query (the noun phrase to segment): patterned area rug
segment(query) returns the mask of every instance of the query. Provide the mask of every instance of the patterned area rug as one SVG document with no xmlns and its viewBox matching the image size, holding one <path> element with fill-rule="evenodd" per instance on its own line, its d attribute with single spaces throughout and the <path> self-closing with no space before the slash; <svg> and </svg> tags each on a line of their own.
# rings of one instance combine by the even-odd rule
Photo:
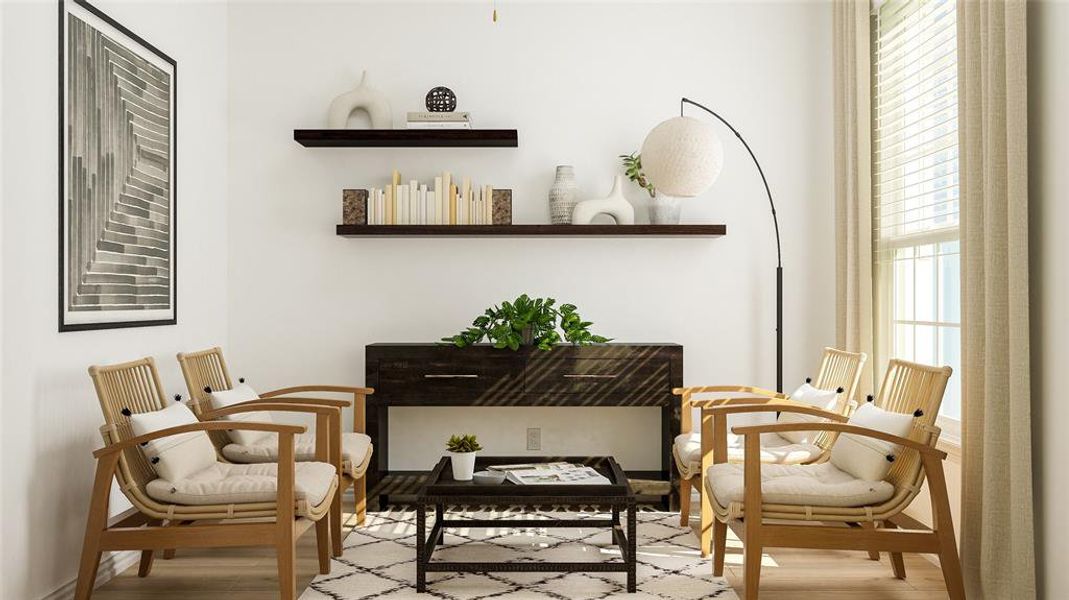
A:
<svg viewBox="0 0 1069 600">
<path fill-rule="evenodd" d="M 700 558 L 696 535 L 678 526 L 678 514 L 659 512 L 638 513 L 638 592 L 627 595 L 625 573 L 548 573 L 428 574 L 428 593 L 415 593 L 415 537 L 414 510 L 397 510 L 368 514 L 366 527 L 356 529 L 346 538 L 344 555 L 332 563 L 332 574 L 315 578 L 300 600 L 341 600 L 441 598 L 449 600 L 594 599 L 617 598 L 691 600 L 704 599 L 739 600 L 725 579 L 712 577 L 710 561 Z M 445 545 L 435 552 L 434 560 L 543 562 L 554 561 L 622 561 L 617 547 L 611 543 L 611 532 L 601 528 L 552 528 L 553 519 L 608 518 L 606 514 L 593 511 L 534 513 L 514 510 L 449 511 L 450 519 L 474 519 L 545 518 L 547 528 L 516 529 L 503 524 L 500 528 L 461 528 L 446 530 Z"/>
</svg>

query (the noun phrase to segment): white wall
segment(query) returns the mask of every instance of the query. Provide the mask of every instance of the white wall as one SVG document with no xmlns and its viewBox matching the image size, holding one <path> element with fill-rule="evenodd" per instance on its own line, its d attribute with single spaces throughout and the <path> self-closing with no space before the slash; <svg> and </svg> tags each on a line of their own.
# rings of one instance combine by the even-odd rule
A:
<svg viewBox="0 0 1069 600">
<path fill-rule="evenodd" d="M 94 466 L 90 452 L 101 445 L 98 429 L 103 421 L 86 369 L 90 364 L 115 362 L 147 355 L 156 356 L 168 392 L 185 392 L 173 355 L 179 350 L 226 342 L 226 226 L 227 122 L 226 51 L 227 12 L 223 3 L 96 1 L 98 7 L 175 58 L 178 63 L 178 216 L 179 322 L 178 326 L 57 334 L 56 296 L 57 292 L 57 4 L 53 2 L 6 2 L 2 12 L 2 200 L 3 341 L 0 451 L 4 482 L 0 489 L 0 539 L 2 543 L 0 599 L 38 599 L 75 578 Z"/>
<path fill-rule="evenodd" d="M 1069 225 L 1069 182 L 1066 175 L 1066 158 L 1069 154 L 1069 117 L 1064 110 L 1069 104 L 1069 74 L 1064 59 L 1069 55 L 1069 3 L 1045 1 L 1029 3 L 1029 52 L 1030 220 L 1032 229 L 1031 272 L 1033 379 L 1033 453 L 1037 460 L 1034 466 L 1038 565 L 1041 597 L 1053 599 L 1069 597 L 1069 518 L 1064 509 L 1069 492 L 1069 474 L 1064 461 L 1065 430 L 1069 423 L 1069 405 L 1065 397 L 1065 369 L 1069 362 L 1069 320 L 1064 312 L 1069 300 L 1069 242 L 1065 233 Z"/>
<path fill-rule="evenodd" d="M 342 188 L 382 185 L 392 168 L 424 182 L 443 169 L 514 191 L 514 222 L 548 222 L 547 194 L 556 164 L 573 164 L 584 192 L 604 196 L 619 168 L 617 154 L 637 150 L 650 127 L 677 113 L 683 94 L 713 106 L 743 132 L 762 161 L 779 204 L 786 275 L 786 379 L 792 387 L 815 368 L 821 347 L 834 341 L 830 3 L 498 3 L 500 21 L 492 24 L 489 3 L 235 3 L 230 4 L 230 364 L 258 387 L 300 380 L 360 383 L 364 378 L 364 344 L 382 341 L 431 341 L 460 329 L 489 304 L 526 292 L 575 302 L 599 332 L 623 341 L 672 341 L 686 345 L 686 382 L 747 382 L 774 386 L 774 250 L 770 217 L 757 172 L 731 132 L 720 128 L 725 148 L 725 171 L 711 191 L 685 205 L 684 221 L 726 223 L 730 234 L 720 239 L 352 239 L 335 237 Z M 434 85 L 450 85 L 478 127 L 516 127 L 520 138 L 518 149 L 304 149 L 292 140 L 292 128 L 323 127 L 330 99 L 354 86 L 363 68 L 391 99 L 395 123 L 403 124 L 405 111 L 422 109 L 423 95 Z M 522 451 L 523 429 L 503 426 L 521 420 L 541 425 L 546 440 L 580 437 L 592 424 L 563 408 L 489 417 L 475 409 L 456 409 L 493 454 Z M 391 435 L 407 431 L 416 447 L 391 447 L 393 468 L 427 468 L 458 417 L 429 423 L 395 418 Z M 593 423 L 605 427 L 655 426 L 640 412 Z M 623 453 L 633 440 L 619 437 L 598 442 L 605 452 Z M 659 457 L 653 452 L 625 467 L 657 467 Z M 631 186 L 628 193 L 645 217 L 641 190 Z"/>
</svg>

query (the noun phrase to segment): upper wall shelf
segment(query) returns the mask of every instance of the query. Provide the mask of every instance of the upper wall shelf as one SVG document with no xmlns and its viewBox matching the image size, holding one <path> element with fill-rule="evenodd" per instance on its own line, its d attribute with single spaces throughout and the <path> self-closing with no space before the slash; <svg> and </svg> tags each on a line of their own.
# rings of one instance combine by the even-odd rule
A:
<svg viewBox="0 0 1069 600">
<path fill-rule="evenodd" d="M 518 132 L 514 129 L 440 129 L 436 130 L 404 129 L 381 130 L 367 129 L 294 129 L 294 140 L 306 147 L 518 147 Z"/>
<path fill-rule="evenodd" d="M 516 225 L 351 225 L 339 224 L 336 228 L 336 235 L 350 237 L 373 237 L 386 236 L 409 237 L 442 236 L 526 237 L 535 236 L 583 237 L 588 236 L 612 237 L 629 236 L 660 236 L 665 237 L 688 236 L 700 236 L 713 237 L 726 235 L 726 224 L 634 225 L 546 225 L 542 224 Z"/>
</svg>

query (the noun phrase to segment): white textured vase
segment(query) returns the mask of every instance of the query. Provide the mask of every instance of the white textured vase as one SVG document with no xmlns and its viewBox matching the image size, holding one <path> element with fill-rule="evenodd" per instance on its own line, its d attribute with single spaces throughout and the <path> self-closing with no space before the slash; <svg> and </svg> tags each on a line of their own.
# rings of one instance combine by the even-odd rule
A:
<svg viewBox="0 0 1069 600">
<path fill-rule="evenodd" d="M 616 175 L 612 189 L 608 197 L 587 200 L 577 203 L 572 215 L 572 223 L 578 225 L 590 224 L 597 215 L 604 214 L 611 216 L 615 221 L 617 225 L 634 225 L 634 209 L 624 196 L 623 191 L 625 183 L 622 175 Z"/>
<path fill-rule="evenodd" d="M 570 224 L 572 220 L 572 212 L 577 202 L 577 189 L 574 174 L 574 168 L 569 165 L 558 165 L 556 169 L 555 181 L 549 191 L 549 202 L 552 224 Z"/>
<path fill-rule="evenodd" d="M 365 110 L 369 117 L 372 129 L 392 129 L 392 115 L 389 103 L 385 95 L 380 91 L 368 85 L 368 75 L 364 70 L 360 83 L 356 88 L 337 97 L 332 101 L 328 113 L 328 128 L 335 129 L 347 129 L 348 120 L 352 112 L 356 110 Z"/>
<path fill-rule="evenodd" d="M 451 460 L 451 467 L 454 481 L 471 481 L 474 473 L 475 460 L 477 452 L 467 452 L 461 453 L 451 452 L 447 452 Z"/>
<path fill-rule="evenodd" d="M 679 224 L 680 220 L 681 208 L 682 202 L 680 198 L 666 195 L 656 192 L 654 197 L 649 200 L 649 218 L 651 224 L 662 225 L 672 225 Z"/>
</svg>

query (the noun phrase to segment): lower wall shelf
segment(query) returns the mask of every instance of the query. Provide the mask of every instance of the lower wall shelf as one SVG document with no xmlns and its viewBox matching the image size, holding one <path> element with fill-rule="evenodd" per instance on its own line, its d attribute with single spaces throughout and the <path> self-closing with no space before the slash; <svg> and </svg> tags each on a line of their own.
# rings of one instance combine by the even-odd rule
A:
<svg viewBox="0 0 1069 600">
<path fill-rule="evenodd" d="M 559 236 L 569 237 L 592 236 L 610 237 L 631 236 L 660 236 L 664 237 L 687 236 L 698 236 L 713 237 L 726 235 L 726 224 L 636 225 L 544 225 L 540 224 L 524 225 L 349 225 L 339 224 L 336 228 L 336 235 L 348 237 L 380 237 L 384 236 L 407 237 L 437 236 L 494 237 Z"/>
</svg>

